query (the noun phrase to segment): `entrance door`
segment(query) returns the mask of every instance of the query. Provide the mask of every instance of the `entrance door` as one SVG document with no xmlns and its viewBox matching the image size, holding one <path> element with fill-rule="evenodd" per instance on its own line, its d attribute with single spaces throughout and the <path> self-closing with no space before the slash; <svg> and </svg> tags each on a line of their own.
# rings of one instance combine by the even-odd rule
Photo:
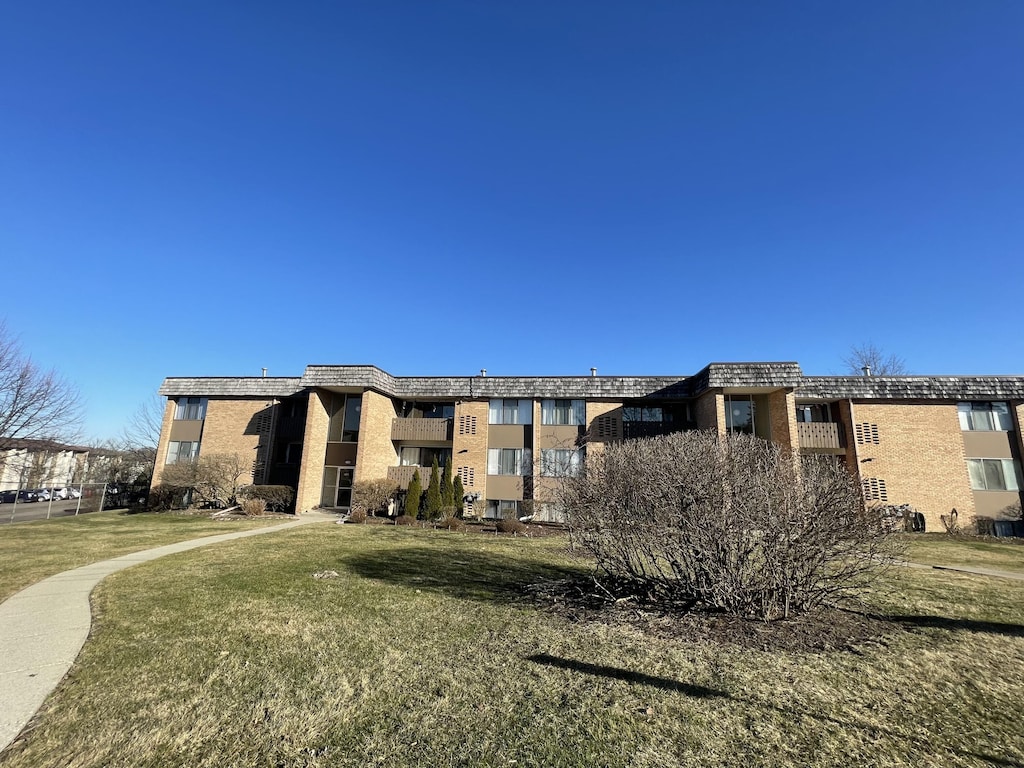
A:
<svg viewBox="0 0 1024 768">
<path fill-rule="evenodd" d="M 352 488 L 354 476 L 354 469 L 350 467 L 325 467 L 323 488 L 321 499 L 321 506 L 328 507 L 351 508 Z"/>
</svg>

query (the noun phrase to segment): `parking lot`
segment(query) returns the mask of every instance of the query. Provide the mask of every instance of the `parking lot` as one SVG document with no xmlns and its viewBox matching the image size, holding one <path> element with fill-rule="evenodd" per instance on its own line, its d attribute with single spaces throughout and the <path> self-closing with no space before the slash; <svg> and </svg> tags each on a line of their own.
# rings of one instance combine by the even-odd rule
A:
<svg viewBox="0 0 1024 768">
<path fill-rule="evenodd" d="M 79 499 L 62 500 L 58 499 L 53 501 L 6 503 L 0 503 L 0 524 L 31 521 L 84 514 L 96 510 L 97 505 L 94 499 L 81 499 L 83 504 L 79 505 Z"/>
</svg>

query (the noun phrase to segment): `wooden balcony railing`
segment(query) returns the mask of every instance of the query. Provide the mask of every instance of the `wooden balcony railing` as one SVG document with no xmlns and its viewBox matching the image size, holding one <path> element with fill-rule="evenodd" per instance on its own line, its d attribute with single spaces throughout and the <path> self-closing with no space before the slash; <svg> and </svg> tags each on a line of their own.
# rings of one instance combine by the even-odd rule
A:
<svg viewBox="0 0 1024 768">
<path fill-rule="evenodd" d="M 431 467 L 405 466 L 390 466 L 387 470 L 387 479 L 398 483 L 403 489 L 407 488 L 412 478 L 415 471 L 419 470 L 421 481 L 425 488 L 430 479 Z"/>
<path fill-rule="evenodd" d="M 394 418 L 392 424 L 391 439 L 398 441 L 448 441 L 452 440 L 453 419 Z"/>
<path fill-rule="evenodd" d="M 839 423 L 815 422 L 802 422 L 797 424 L 799 444 L 801 448 L 839 450 L 844 448 L 844 442 Z"/>
</svg>

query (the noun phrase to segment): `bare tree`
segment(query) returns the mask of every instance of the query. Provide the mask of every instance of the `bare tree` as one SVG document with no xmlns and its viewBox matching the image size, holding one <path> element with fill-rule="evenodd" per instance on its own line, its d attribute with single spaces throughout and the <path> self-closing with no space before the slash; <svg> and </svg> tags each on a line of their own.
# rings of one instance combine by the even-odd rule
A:
<svg viewBox="0 0 1024 768">
<path fill-rule="evenodd" d="M 0 451 L 16 445 L 18 440 L 30 439 L 69 443 L 78 439 L 82 420 L 82 407 L 78 391 L 54 370 L 42 370 L 23 351 L 18 341 L 10 333 L 5 323 L 0 322 Z"/>
<path fill-rule="evenodd" d="M 904 359 L 894 354 L 887 354 L 872 342 L 868 342 L 863 344 L 853 345 L 842 361 L 850 375 L 863 375 L 866 367 L 871 375 L 880 376 L 896 376 L 905 375 L 909 373 Z"/>
<path fill-rule="evenodd" d="M 154 394 L 139 405 L 122 431 L 120 439 L 120 449 L 129 455 L 133 463 L 146 467 L 146 471 L 151 477 L 155 463 L 157 450 L 160 438 L 165 405 L 164 397 Z"/>
</svg>

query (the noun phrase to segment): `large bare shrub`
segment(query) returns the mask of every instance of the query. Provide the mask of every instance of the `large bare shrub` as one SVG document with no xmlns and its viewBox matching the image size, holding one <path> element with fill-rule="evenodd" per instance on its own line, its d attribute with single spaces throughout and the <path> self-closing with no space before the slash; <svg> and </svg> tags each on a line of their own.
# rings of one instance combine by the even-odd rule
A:
<svg viewBox="0 0 1024 768">
<path fill-rule="evenodd" d="M 598 579 L 610 589 L 627 590 L 653 601 L 688 606 L 699 604 L 712 609 L 770 620 L 791 615 L 850 594 L 864 584 L 888 551 L 892 528 L 864 506 L 860 491 L 850 472 L 827 456 L 796 456 L 767 441 L 740 434 L 724 438 L 712 431 L 693 431 L 608 445 L 603 452 L 590 454 L 584 473 L 562 481 L 561 498 L 575 541 L 596 557 Z"/>
<path fill-rule="evenodd" d="M 387 510 L 389 502 L 394 498 L 400 487 L 398 482 L 384 478 L 356 481 L 353 486 L 352 499 L 352 508 L 374 515 Z"/>
<path fill-rule="evenodd" d="M 191 491 L 193 505 L 226 507 L 235 502 L 243 478 L 248 479 L 251 475 L 251 465 L 247 465 L 241 457 L 235 454 L 215 454 L 198 457 L 195 461 L 181 462 L 165 466 L 161 476 L 162 484 L 179 487 Z"/>
</svg>

